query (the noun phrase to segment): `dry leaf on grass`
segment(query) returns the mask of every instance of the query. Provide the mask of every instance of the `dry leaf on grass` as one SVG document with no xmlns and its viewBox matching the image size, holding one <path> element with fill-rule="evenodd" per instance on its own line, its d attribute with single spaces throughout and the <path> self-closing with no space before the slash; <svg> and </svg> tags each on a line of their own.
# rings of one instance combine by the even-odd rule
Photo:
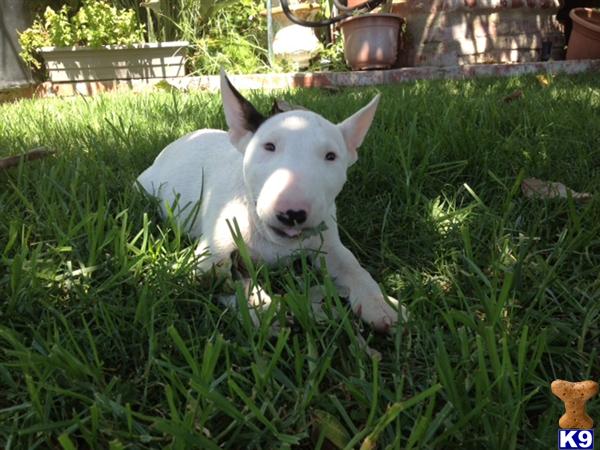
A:
<svg viewBox="0 0 600 450">
<path fill-rule="evenodd" d="M 550 85 L 551 81 L 549 77 L 545 75 L 541 74 L 540 74 L 536 76 L 536 78 L 541 86 L 546 87 L 547 87 Z"/>
<path fill-rule="evenodd" d="M 523 96 L 524 95 L 522 90 L 518 89 L 519 90 L 516 90 L 510 94 L 504 97 L 503 100 L 504 102 L 509 103 L 518 99 L 522 98 Z"/>
<path fill-rule="evenodd" d="M 522 181 L 521 188 L 524 196 L 528 198 L 567 198 L 569 193 L 573 199 L 584 201 L 592 198 L 592 194 L 588 193 L 578 193 L 567 187 L 564 184 L 557 182 L 544 181 L 536 178 L 527 178 Z"/>
</svg>

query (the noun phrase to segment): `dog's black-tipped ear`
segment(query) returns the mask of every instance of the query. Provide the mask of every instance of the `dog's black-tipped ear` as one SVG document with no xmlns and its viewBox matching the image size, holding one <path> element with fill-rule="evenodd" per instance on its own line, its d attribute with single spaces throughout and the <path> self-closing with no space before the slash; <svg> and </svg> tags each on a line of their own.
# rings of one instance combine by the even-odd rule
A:
<svg viewBox="0 0 600 450">
<path fill-rule="evenodd" d="M 221 69 L 220 82 L 221 92 L 226 120 L 229 128 L 229 134 L 232 144 L 242 151 L 247 137 L 256 131 L 259 127 L 266 119 L 256 110 L 254 106 L 239 93 L 231 83 L 223 69 Z"/>
</svg>

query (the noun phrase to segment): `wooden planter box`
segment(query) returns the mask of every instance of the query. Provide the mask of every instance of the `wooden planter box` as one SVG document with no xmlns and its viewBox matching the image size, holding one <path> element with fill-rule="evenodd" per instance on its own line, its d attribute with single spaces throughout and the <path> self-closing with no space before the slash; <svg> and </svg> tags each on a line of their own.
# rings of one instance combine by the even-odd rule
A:
<svg viewBox="0 0 600 450">
<path fill-rule="evenodd" d="M 149 79 L 179 77 L 185 75 L 184 65 L 188 42 L 184 41 L 137 44 L 129 47 L 117 46 L 104 46 L 100 48 L 78 47 L 61 48 L 57 47 L 43 47 L 40 51 L 51 82 L 116 80 L 129 79 Z"/>
</svg>

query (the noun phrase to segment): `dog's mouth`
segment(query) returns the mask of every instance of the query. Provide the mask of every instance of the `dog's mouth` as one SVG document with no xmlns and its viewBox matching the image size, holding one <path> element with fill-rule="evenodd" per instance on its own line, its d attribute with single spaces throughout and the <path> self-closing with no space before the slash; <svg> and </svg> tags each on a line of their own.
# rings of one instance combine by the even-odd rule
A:
<svg viewBox="0 0 600 450">
<path fill-rule="evenodd" d="M 291 228 L 279 228 L 272 226 L 270 226 L 270 228 L 277 236 L 288 239 L 296 239 L 300 237 L 302 233 L 303 230 L 299 229 Z"/>
<path fill-rule="evenodd" d="M 327 229 L 326 223 L 322 222 L 318 226 L 314 227 L 308 227 L 299 229 L 295 228 L 280 228 L 270 225 L 269 227 L 276 235 L 285 239 L 305 239 L 319 234 Z"/>
</svg>

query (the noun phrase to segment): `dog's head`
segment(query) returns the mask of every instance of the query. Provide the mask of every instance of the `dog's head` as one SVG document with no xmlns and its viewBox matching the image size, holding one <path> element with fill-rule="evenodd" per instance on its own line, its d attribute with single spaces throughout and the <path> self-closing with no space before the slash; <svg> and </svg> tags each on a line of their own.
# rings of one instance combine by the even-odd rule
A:
<svg viewBox="0 0 600 450">
<path fill-rule="evenodd" d="M 279 242 L 301 238 L 302 232 L 317 227 L 334 213 L 334 200 L 345 184 L 347 168 L 356 161 L 358 148 L 361 144 L 372 122 L 379 100 L 379 94 L 366 106 L 339 124 L 334 124 L 315 113 L 305 110 L 294 110 L 276 114 L 268 118 L 261 115 L 232 85 L 223 71 L 221 77 L 221 91 L 226 119 L 231 143 L 244 155 L 243 166 L 243 176 L 249 200 L 253 202 L 260 227 L 270 240 Z"/>
</svg>

